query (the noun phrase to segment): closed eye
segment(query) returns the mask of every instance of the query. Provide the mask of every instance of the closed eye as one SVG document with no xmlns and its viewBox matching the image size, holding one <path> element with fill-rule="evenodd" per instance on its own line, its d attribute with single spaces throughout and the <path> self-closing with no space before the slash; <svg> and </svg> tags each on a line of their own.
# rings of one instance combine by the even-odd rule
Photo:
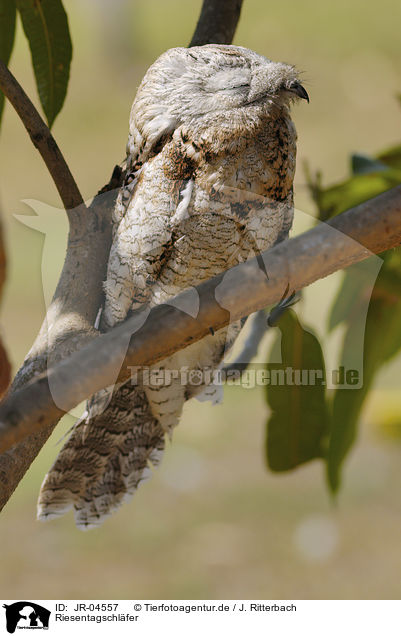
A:
<svg viewBox="0 0 401 636">
<path fill-rule="evenodd" d="M 218 90 L 222 90 L 225 91 L 230 90 L 235 90 L 241 88 L 249 88 L 250 86 L 250 84 L 242 84 L 240 85 L 223 87 Z"/>
</svg>

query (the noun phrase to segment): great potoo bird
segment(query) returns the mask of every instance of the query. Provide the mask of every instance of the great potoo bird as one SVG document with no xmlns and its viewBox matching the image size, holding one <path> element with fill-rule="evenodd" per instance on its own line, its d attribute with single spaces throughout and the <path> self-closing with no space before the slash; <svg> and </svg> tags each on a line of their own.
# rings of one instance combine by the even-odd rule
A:
<svg viewBox="0 0 401 636">
<path fill-rule="evenodd" d="M 192 287 L 255 255 L 287 237 L 293 218 L 293 182 L 296 152 L 296 132 L 290 117 L 290 104 L 298 98 L 309 99 L 293 66 L 273 62 L 245 48 L 227 45 L 208 45 L 200 47 L 171 49 L 158 58 L 146 74 L 138 90 L 130 115 L 126 175 L 113 215 L 113 240 L 109 258 L 101 329 L 107 330 L 125 319 L 132 311 L 167 302 L 186 288 Z M 241 328 L 239 322 L 179 351 L 158 365 L 162 371 L 185 370 L 204 372 L 202 383 L 196 385 L 183 381 L 183 375 L 170 373 L 166 382 L 155 386 L 144 381 L 143 376 L 100 392 L 89 400 L 85 414 L 77 424 L 44 481 L 39 498 L 39 519 L 59 516 L 73 507 L 78 528 L 96 527 L 131 496 L 149 472 L 149 465 L 157 465 L 164 449 L 166 433 L 170 434 L 178 421 L 185 401 L 197 394 L 215 391 L 208 383 L 206 370 L 216 369 Z"/>
</svg>

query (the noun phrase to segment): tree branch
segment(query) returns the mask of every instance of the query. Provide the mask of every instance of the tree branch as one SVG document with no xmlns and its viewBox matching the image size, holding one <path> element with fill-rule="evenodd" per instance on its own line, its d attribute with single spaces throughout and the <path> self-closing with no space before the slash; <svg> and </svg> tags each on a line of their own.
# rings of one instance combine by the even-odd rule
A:
<svg viewBox="0 0 401 636">
<path fill-rule="evenodd" d="M 10 399 L 19 394 L 19 390 L 59 361 L 84 345 L 99 334 L 93 327 L 98 309 L 101 305 L 103 297 L 103 281 L 106 275 L 107 261 L 111 243 L 111 211 L 114 206 L 116 192 L 111 190 L 96 197 L 88 210 L 79 207 L 71 223 L 66 258 L 57 288 L 41 329 L 21 368 L 14 379 L 11 389 Z M 47 440 L 62 413 L 50 425 L 37 432 L 33 429 L 18 445 L 0 455 L 0 511 Z"/>
<path fill-rule="evenodd" d="M 164 305 L 153 308 L 143 326 L 143 314 L 137 313 L 123 324 L 103 335 L 51 369 L 47 375 L 35 380 L 8 398 L 0 409 L 0 451 L 6 450 L 34 431 L 42 431 L 66 410 L 71 409 L 88 396 L 105 387 L 129 377 L 130 367 L 152 365 L 209 334 L 211 328 L 217 330 L 238 319 L 279 300 L 287 286 L 290 291 L 296 291 L 336 271 L 401 244 L 401 185 L 301 235 L 286 241 L 265 252 L 263 258 L 269 278 L 263 272 L 258 258 L 239 265 L 197 287 L 200 299 L 200 310 L 196 319 L 174 307 Z M 185 292 L 178 297 L 177 306 L 185 306 L 185 302 L 192 297 L 190 292 Z M 0 502 L 5 503 L 3 492 Z"/>
<path fill-rule="evenodd" d="M 23 89 L 4 63 L 0 59 L 0 88 L 13 106 L 25 127 L 34 145 L 40 153 L 57 188 L 64 206 L 67 212 L 84 204 L 82 196 L 66 162 L 57 144 L 48 127 Z"/>
<path fill-rule="evenodd" d="M 195 32 L 189 45 L 190 47 L 203 45 L 208 43 L 225 44 L 229 44 L 232 42 L 240 16 L 243 0 L 204 0 Z"/>
</svg>

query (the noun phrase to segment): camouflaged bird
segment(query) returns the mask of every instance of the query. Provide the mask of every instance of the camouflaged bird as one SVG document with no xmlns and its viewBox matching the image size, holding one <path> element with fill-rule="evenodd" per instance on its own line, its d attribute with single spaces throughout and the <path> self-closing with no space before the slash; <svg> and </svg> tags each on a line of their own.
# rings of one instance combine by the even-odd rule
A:
<svg viewBox="0 0 401 636">
<path fill-rule="evenodd" d="M 299 98 L 309 100 L 293 66 L 273 62 L 245 48 L 227 45 L 207 45 L 199 47 L 171 49 L 162 55 L 148 70 L 138 90 L 130 115 L 126 177 L 113 212 L 113 240 L 109 258 L 101 330 L 107 330 L 125 319 L 133 310 L 151 308 L 253 256 L 287 237 L 293 218 L 293 183 L 296 153 L 296 132 L 290 117 L 290 103 Z M 160 386 L 150 386 L 139 380 L 135 386 L 129 381 L 98 393 L 89 400 L 86 413 L 77 424 L 44 481 L 39 498 L 38 515 L 40 519 L 57 517 L 73 507 L 77 526 L 84 529 L 97 526 L 131 496 L 150 471 L 150 465 L 158 464 L 165 446 L 165 437 L 177 424 L 185 401 L 202 391 L 212 398 L 216 388 L 205 380 L 201 386 L 186 384 L 179 377 Z M 164 371 L 185 368 L 196 371 L 219 367 L 225 352 L 240 330 L 241 324 L 235 323 L 173 355 L 156 366 Z"/>
</svg>

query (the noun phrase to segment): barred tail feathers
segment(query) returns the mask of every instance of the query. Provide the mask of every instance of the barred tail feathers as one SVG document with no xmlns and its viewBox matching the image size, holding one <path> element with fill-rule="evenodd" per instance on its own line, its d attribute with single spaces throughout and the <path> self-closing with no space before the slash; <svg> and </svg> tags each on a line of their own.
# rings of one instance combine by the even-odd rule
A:
<svg viewBox="0 0 401 636">
<path fill-rule="evenodd" d="M 42 484 L 38 504 L 38 519 L 45 520 L 61 516 L 73 507 L 77 528 L 88 529 L 101 525 L 105 518 L 113 513 L 128 499 L 133 495 L 139 484 L 151 475 L 149 464 L 156 466 L 160 461 L 165 445 L 165 432 L 157 419 L 152 415 L 146 396 L 142 390 L 127 383 L 119 386 L 114 392 L 111 400 L 103 412 L 96 414 L 96 406 L 92 405 L 88 412 L 77 424 Z"/>
</svg>

